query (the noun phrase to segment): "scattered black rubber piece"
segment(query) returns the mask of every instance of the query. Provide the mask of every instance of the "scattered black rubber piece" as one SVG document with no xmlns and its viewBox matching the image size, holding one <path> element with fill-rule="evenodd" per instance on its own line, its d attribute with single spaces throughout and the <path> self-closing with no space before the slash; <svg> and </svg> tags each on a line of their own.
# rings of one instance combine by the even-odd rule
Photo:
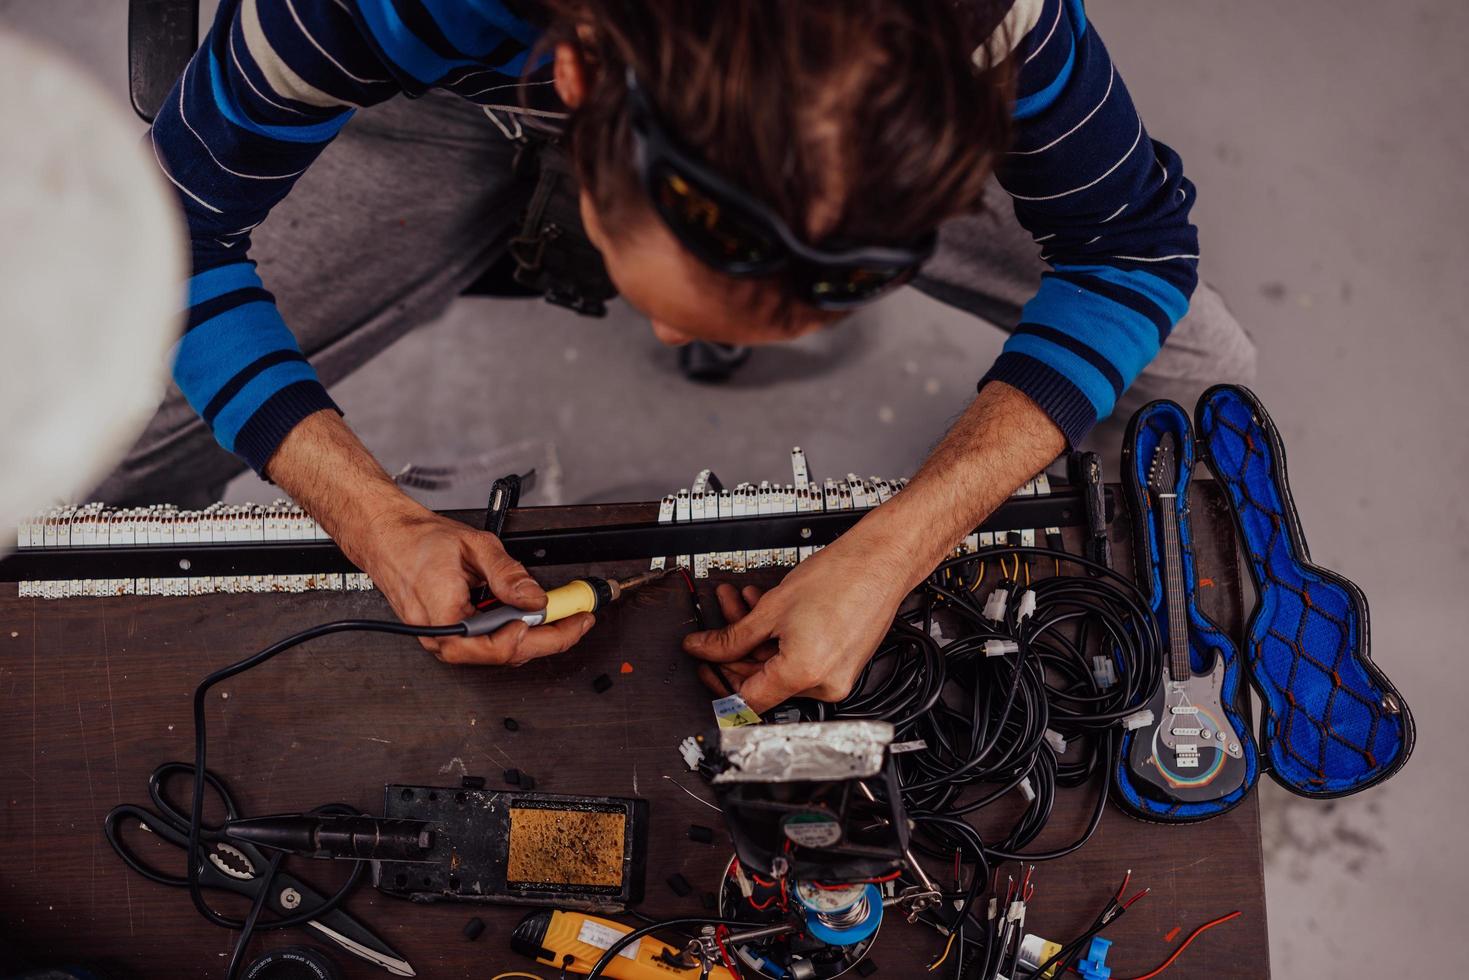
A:
<svg viewBox="0 0 1469 980">
<path fill-rule="evenodd" d="M 520 727 L 518 721 L 511 717 L 506 717 L 503 721 L 504 728 L 510 732 L 514 732 L 518 731 Z"/>
<path fill-rule="evenodd" d="M 668 885 L 674 893 L 680 897 L 686 897 L 693 892 L 692 887 L 686 878 L 680 873 L 675 873 L 666 879 Z"/>
<path fill-rule="evenodd" d="M 470 941 L 474 941 L 485 931 L 486 925 L 484 921 L 478 917 L 474 917 L 467 922 L 462 931 L 465 938 Z"/>
<path fill-rule="evenodd" d="M 712 844 L 715 839 L 714 830 L 706 826 L 695 824 L 691 824 L 688 829 L 687 833 L 688 839 L 694 842 L 708 844 Z"/>
<path fill-rule="evenodd" d="M 518 786 L 522 784 L 523 774 L 517 768 L 510 768 L 505 770 L 503 775 L 505 783 L 512 786 Z"/>
<path fill-rule="evenodd" d="M 593 689 L 598 693 L 604 693 L 613 687 L 613 680 L 606 674 L 602 674 L 594 678 L 592 682 Z"/>
<path fill-rule="evenodd" d="M 859 976 L 864 977 L 870 976 L 878 971 L 877 965 L 869 958 L 860 961 L 855 968 Z"/>
<path fill-rule="evenodd" d="M 718 899 L 715 893 L 705 891 L 701 896 L 701 902 L 704 908 L 709 911 L 716 911 L 718 904 Z"/>
<path fill-rule="evenodd" d="M 521 773 L 519 786 L 522 790 L 527 791 L 533 790 L 536 785 L 535 779 L 530 775 L 525 773 Z"/>
<path fill-rule="evenodd" d="M 481 776 L 472 776 L 466 775 L 461 778 L 461 786 L 464 789 L 479 790 L 486 788 L 486 779 Z"/>
</svg>

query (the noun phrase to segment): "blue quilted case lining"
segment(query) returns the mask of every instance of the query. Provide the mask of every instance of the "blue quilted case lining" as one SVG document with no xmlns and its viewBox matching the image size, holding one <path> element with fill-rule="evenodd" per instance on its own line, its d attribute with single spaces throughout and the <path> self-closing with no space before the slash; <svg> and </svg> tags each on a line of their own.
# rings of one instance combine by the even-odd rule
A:
<svg viewBox="0 0 1469 980">
<path fill-rule="evenodd" d="M 1414 724 L 1405 701 L 1370 658 L 1368 606 L 1361 589 L 1340 575 L 1312 564 L 1287 483 L 1283 446 L 1273 423 L 1251 391 L 1227 384 L 1206 391 L 1196 410 L 1198 438 L 1212 472 L 1229 496 L 1258 598 L 1246 632 L 1246 654 L 1253 683 L 1264 705 L 1257 739 L 1267 754 L 1272 777 L 1292 791 L 1309 797 L 1333 797 L 1357 792 L 1389 777 L 1407 761 L 1414 743 Z"/>
<path fill-rule="evenodd" d="M 1243 800 L 1259 776 L 1259 759 L 1248 722 L 1237 710 L 1242 700 L 1243 665 L 1235 642 L 1199 609 L 1196 600 L 1196 577 L 1190 524 L 1186 515 L 1179 528 L 1187 608 L 1190 621 L 1190 654 L 1195 670 L 1204 671 L 1212 661 L 1211 650 L 1225 657 L 1226 669 L 1222 695 L 1225 710 L 1236 730 L 1246 735 L 1241 741 L 1246 763 L 1246 780 L 1239 789 L 1219 800 L 1206 803 L 1170 803 L 1142 794 L 1127 764 L 1136 731 L 1125 734 L 1114 778 L 1114 799 L 1127 813 L 1145 820 L 1170 823 L 1194 822 L 1223 813 Z M 1188 415 L 1174 402 L 1160 401 L 1144 406 L 1132 420 L 1123 451 L 1123 483 L 1133 517 L 1135 565 L 1145 593 L 1149 595 L 1162 635 L 1167 636 L 1168 627 L 1160 547 L 1160 529 L 1156 526 L 1146 493 L 1148 472 L 1155 449 L 1164 433 L 1173 432 L 1179 448 L 1179 474 L 1176 492 L 1186 501 L 1195 455 Z"/>
</svg>

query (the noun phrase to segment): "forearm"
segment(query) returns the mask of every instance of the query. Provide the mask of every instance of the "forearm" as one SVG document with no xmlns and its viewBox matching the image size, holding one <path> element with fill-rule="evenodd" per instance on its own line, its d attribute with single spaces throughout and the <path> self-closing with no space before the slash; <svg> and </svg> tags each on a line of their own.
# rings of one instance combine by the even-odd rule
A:
<svg viewBox="0 0 1469 980">
<path fill-rule="evenodd" d="M 403 492 L 335 411 L 320 411 L 305 418 L 287 434 L 268 464 L 268 476 L 313 516 L 360 568 L 365 564 L 375 528 L 385 521 L 428 511 Z"/>
<path fill-rule="evenodd" d="M 905 591 L 918 583 L 975 527 L 1017 489 L 1059 455 L 1065 447 L 1065 438 L 1051 419 L 1026 396 L 999 381 L 986 385 L 941 441 L 904 491 L 863 519 L 859 526 L 895 554 L 907 556 L 901 567 L 908 580 L 903 583 Z"/>
</svg>

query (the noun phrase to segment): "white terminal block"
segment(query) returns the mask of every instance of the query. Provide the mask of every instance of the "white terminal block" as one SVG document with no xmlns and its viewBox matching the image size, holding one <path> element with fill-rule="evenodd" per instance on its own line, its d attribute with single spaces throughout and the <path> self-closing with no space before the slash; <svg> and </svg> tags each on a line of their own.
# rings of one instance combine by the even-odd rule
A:
<svg viewBox="0 0 1469 980">
<path fill-rule="evenodd" d="M 788 514 L 797 513 L 797 504 L 796 491 L 793 485 L 786 485 L 779 495 L 779 513 Z M 797 546 L 782 548 L 778 553 L 781 566 L 794 567 L 799 559 Z"/>
<path fill-rule="evenodd" d="M 680 489 L 675 495 L 675 510 L 674 519 L 675 523 L 687 523 L 691 518 L 691 497 L 689 489 Z M 689 568 L 692 560 L 689 555 L 683 554 L 676 557 L 676 567 Z"/>
<path fill-rule="evenodd" d="M 791 453 L 792 471 L 795 489 L 804 490 L 810 486 L 809 468 L 807 459 L 801 447 L 797 446 L 792 449 Z"/>
<path fill-rule="evenodd" d="M 982 649 L 986 657 L 995 657 L 1019 652 L 1019 647 L 1016 641 L 992 639 L 984 642 Z"/>
<path fill-rule="evenodd" d="M 1121 724 L 1125 731 L 1131 731 L 1151 725 L 1155 720 L 1153 712 L 1149 709 L 1143 709 L 1121 719 Z"/>
<path fill-rule="evenodd" d="M 690 521 L 704 521 L 707 517 L 708 494 L 702 491 L 691 493 L 690 504 Z M 709 570 L 709 556 L 706 552 L 692 555 L 692 562 L 693 574 L 696 579 L 707 578 Z"/>
<path fill-rule="evenodd" d="M 996 623 L 1004 622 L 1007 604 L 1007 591 L 1002 588 L 995 588 L 987 598 L 983 610 L 983 616 L 986 620 Z"/>
<path fill-rule="evenodd" d="M 693 736 L 688 736 L 679 744 L 679 753 L 690 771 L 696 771 L 705 758 L 704 751 Z"/>
<path fill-rule="evenodd" d="M 663 497 L 660 506 L 657 521 L 661 524 L 671 523 L 674 519 L 676 500 L 675 496 L 671 494 Z M 661 571 L 666 568 L 666 557 L 661 556 L 651 559 L 650 570 Z M 267 532 L 267 539 L 272 540 Z"/>
<path fill-rule="evenodd" d="M 733 495 L 729 489 L 721 489 L 718 494 L 717 512 L 716 516 L 721 520 L 728 520 L 734 518 Z M 733 566 L 733 552 L 726 551 L 717 553 L 713 557 L 713 567 L 722 571 L 730 571 Z"/>
</svg>

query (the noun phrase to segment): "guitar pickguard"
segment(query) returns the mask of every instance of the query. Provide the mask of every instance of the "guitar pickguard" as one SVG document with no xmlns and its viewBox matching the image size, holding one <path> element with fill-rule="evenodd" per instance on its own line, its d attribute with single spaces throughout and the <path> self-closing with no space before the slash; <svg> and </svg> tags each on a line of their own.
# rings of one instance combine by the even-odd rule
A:
<svg viewBox="0 0 1469 980">
<path fill-rule="evenodd" d="M 1244 781 L 1246 770 L 1242 743 L 1222 705 L 1222 692 L 1227 666 L 1223 658 L 1215 653 L 1210 671 L 1178 681 L 1166 676 L 1152 702 L 1154 723 L 1136 733 L 1131 754 L 1133 771 L 1169 797 L 1188 803 L 1222 798 L 1237 789 Z"/>
</svg>

